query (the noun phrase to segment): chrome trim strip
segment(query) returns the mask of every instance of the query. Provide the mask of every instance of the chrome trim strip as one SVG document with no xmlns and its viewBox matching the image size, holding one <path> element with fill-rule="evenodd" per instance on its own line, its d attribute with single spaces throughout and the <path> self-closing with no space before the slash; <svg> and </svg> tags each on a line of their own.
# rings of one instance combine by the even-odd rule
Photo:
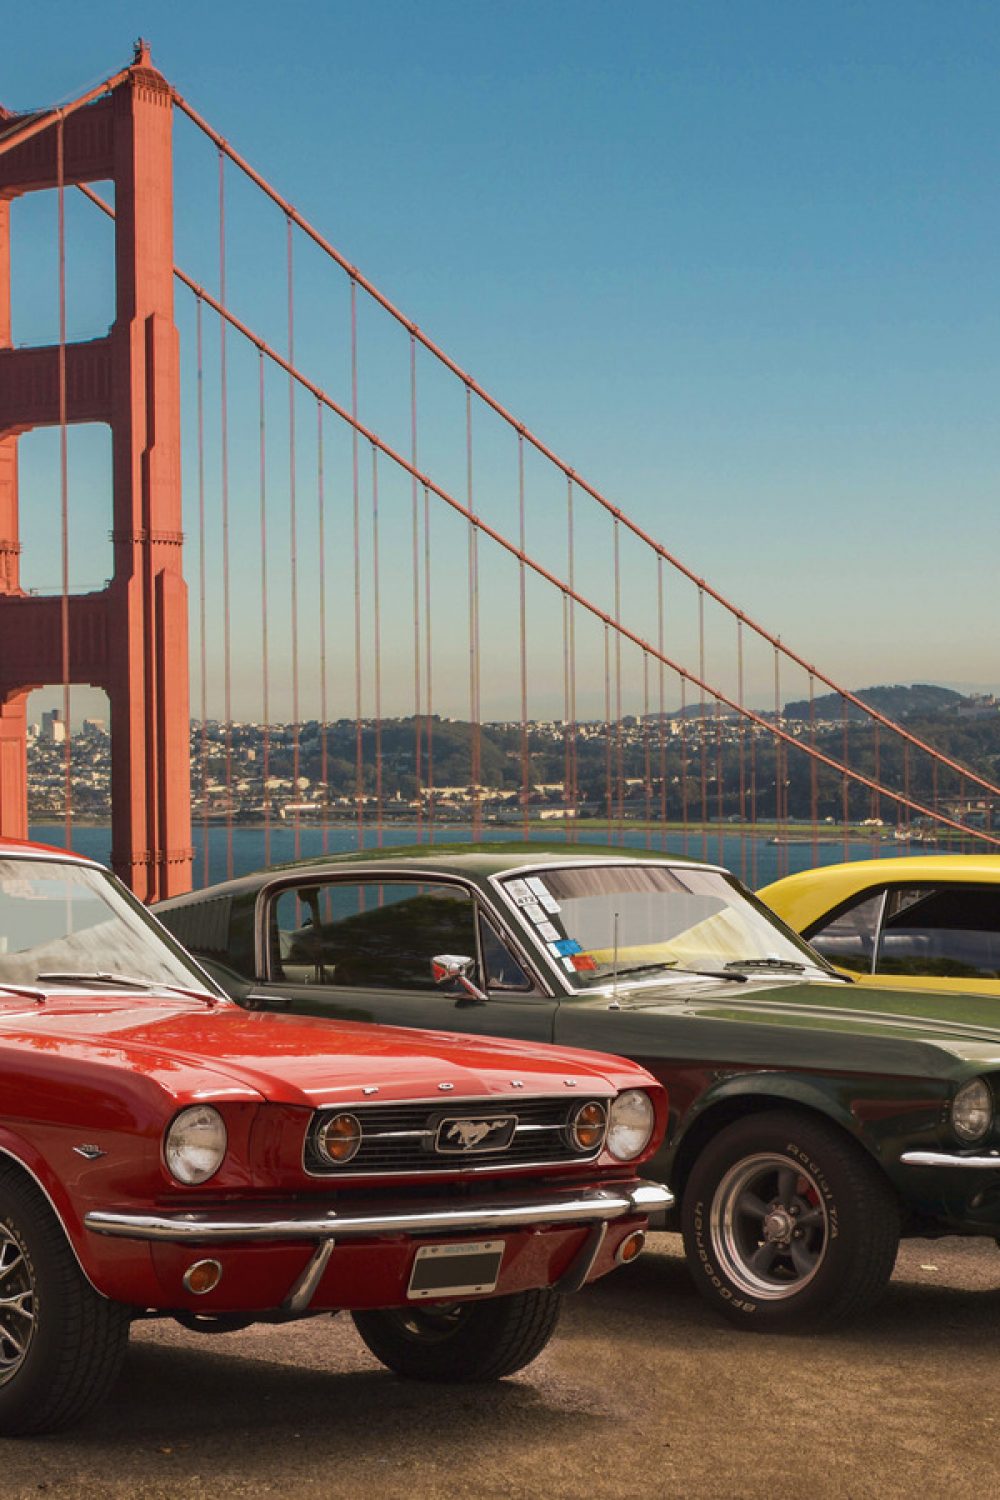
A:
<svg viewBox="0 0 1000 1500">
<path fill-rule="evenodd" d="M 593 1225 L 584 1243 L 567 1270 L 555 1284 L 554 1290 L 560 1293 L 574 1293 L 582 1289 L 590 1273 L 603 1246 L 607 1231 L 606 1220 Z"/>
<path fill-rule="evenodd" d="M 900 1163 L 910 1166 L 929 1167 L 946 1167 L 977 1170 L 1000 1170 L 1000 1153 L 995 1152 L 987 1156 L 965 1156 L 954 1153 L 931 1151 L 911 1150 L 901 1154 Z"/>
<path fill-rule="evenodd" d="M 304 1313 L 309 1307 L 325 1271 L 335 1246 L 335 1239 L 329 1238 L 319 1242 L 306 1267 L 287 1295 L 282 1305 L 282 1311 L 294 1314 Z"/>
<path fill-rule="evenodd" d="M 138 1240 L 189 1243 L 361 1238 L 381 1235 L 415 1237 L 429 1234 L 470 1232 L 567 1222 L 610 1221 L 635 1214 L 647 1214 L 673 1207 L 674 1195 L 663 1185 L 642 1181 L 618 1192 L 608 1188 L 593 1188 L 559 1196 L 553 1195 L 456 1208 L 446 1204 L 433 1204 L 412 1212 L 339 1212 L 332 1208 L 324 1215 L 287 1209 L 262 1209 L 251 1217 L 241 1217 L 238 1211 L 219 1210 L 171 1215 L 95 1210 L 85 1215 L 85 1227 L 95 1233 Z"/>
</svg>

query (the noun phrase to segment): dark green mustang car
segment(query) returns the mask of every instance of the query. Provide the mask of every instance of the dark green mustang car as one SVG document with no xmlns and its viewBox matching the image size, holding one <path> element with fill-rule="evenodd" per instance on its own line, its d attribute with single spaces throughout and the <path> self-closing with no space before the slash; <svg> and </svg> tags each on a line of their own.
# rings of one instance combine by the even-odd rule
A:
<svg viewBox="0 0 1000 1500">
<path fill-rule="evenodd" d="M 677 1194 L 686 1253 L 696 1282 L 708 1301 L 746 1328 L 811 1327 L 857 1315 L 877 1298 L 891 1274 L 900 1236 L 1000 1235 L 1000 1017 L 991 1025 L 980 997 L 865 989 L 834 971 L 723 869 L 697 862 L 604 849 L 522 846 L 436 847 L 334 857 L 261 873 L 171 900 L 155 908 L 164 922 L 249 1009 L 296 1011 L 351 1020 L 551 1041 L 627 1055 L 650 1069 L 669 1090 L 670 1128 L 664 1153 L 648 1164 Z"/>
</svg>

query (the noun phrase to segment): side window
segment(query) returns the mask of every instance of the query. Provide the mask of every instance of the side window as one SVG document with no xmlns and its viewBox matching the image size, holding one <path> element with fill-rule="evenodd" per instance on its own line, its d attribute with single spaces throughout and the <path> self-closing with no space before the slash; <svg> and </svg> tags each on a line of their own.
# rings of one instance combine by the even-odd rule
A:
<svg viewBox="0 0 1000 1500">
<path fill-rule="evenodd" d="M 1000 888 L 980 887 L 958 886 L 900 888 L 889 891 L 878 954 L 877 972 L 881 974 L 916 975 L 994 979 L 1000 977 Z"/>
<path fill-rule="evenodd" d="M 269 934 L 272 978 L 292 983 L 369 988 L 395 988 L 428 991 L 436 989 L 430 961 L 440 954 L 476 955 L 474 904 L 468 892 L 454 885 L 414 881 L 356 880 L 321 883 L 305 882 L 282 890 L 269 904 Z"/>
<path fill-rule="evenodd" d="M 873 893 L 867 892 L 853 904 L 804 934 L 809 942 L 832 963 L 855 972 L 867 974 L 873 972 L 878 928 L 884 897 L 884 890 Z"/>
<path fill-rule="evenodd" d="M 487 992 L 508 991 L 531 992 L 535 988 L 529 976 L 486 918 L 480 917 L 481 950 Z"/>
</svg>

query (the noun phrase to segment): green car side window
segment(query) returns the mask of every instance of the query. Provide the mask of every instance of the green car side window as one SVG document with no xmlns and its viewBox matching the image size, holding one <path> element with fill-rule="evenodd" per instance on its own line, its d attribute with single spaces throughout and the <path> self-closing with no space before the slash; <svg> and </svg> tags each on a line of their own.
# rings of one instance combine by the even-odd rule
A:
<svg viewBox="0 0 1000 1500">
<path fill-rule="evenodd" d="M 477 955 L 474 902 L 462 886 L 395 879 L 303 883 L 281 890 L 269 905 L 270 978 L 291 983 L 430 991 L 436 989 L 430 960 L 439 954 Z"/>
</svg>

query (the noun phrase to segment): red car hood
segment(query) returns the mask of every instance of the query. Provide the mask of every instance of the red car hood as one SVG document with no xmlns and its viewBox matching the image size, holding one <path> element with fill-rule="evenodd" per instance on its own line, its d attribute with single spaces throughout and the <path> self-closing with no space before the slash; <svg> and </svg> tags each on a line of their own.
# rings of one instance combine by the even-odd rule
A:
<svg viewBox="0 0 1000 1500">
<path fill-rule="evenodd" d="M 152 1079 L 176 1097 L 263 1097 L 276 1102 L 314 1106 L 376 1097 L 380 1100 L 501 1095 L 509 1099 L 516 1079 L 523 1085 L 523 1095 L 600 1092 L 652 1082 L 641 1068 L 621 1059 L 578 1049 L 376 1025 L 247 1011 L 223 1001 L 209 1008 L 196 1001 L 92 993 L 86 996 L 51 996 L 42 1006 L 0 997 L 0 1049 L 8 1042 L 76 1061 L 117 1065 Z"/>
</svg>

